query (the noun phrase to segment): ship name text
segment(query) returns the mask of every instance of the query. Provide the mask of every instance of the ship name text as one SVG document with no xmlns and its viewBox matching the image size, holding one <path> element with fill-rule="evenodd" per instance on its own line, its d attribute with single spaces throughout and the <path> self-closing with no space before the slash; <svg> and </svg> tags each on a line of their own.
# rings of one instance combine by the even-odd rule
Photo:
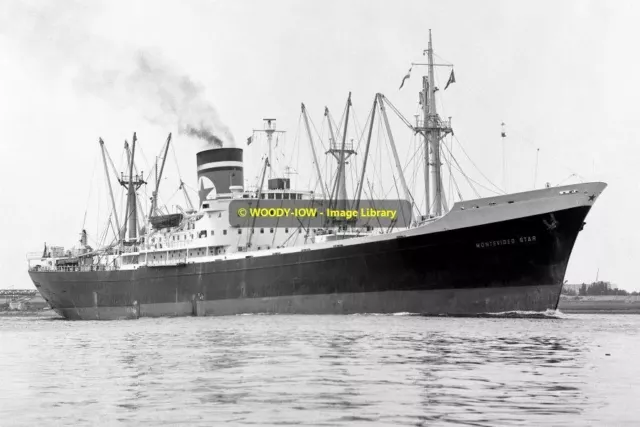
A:
<svg viewBox="0 0 640 427">
<path fill-rule="evenodd" d="M 531 236 L 522 236 L 515 238 L 511 238 L 488 241 L 478 242 L 476 244 L 476 248 L 485 248 L 501 246 L 514 245 L 520 243 L 534 243 L 538 240 L 535 235 Z"/>
</svg>

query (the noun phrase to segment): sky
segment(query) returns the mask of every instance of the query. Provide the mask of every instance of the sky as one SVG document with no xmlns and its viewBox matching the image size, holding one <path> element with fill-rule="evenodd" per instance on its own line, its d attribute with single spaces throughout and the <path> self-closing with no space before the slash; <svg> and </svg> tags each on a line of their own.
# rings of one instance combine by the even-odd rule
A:
<svg viewBox="0 0 640 427">
<path fill-rule="evenodd" d="M 451 116 L 457 142 L 451 142 L 454 155 L 468 176 L 484 186 L 477 189 L 482 196 L 492 196 L 487 179 L 512 193 L 550 184 L 602 181 L 610 184 L 591 211 L 574 249 L 565 279 L 572 283 L 608 280 L 625 290 L 640 290 L 634 266 L 639 259 L 637 217 L 640 210 L 640 181 L 635 173 L 640 155 L 640 122 L 635 104 L 640 94 L 639 57 L 635 55 L 640 6 L 632 1 L 310 1 L 27 1 L 0 2 L 0 216 L 3 226 L 0 247 L 0 288 L 30 288 L 25 253 L 42 250 L 44 243 L 71 247 L 84 226 L 93 242 L 99 241 L 109 208 L 98 138 L 102 137 L 117 168 L 123 166 L 123 144 L 138 132 L 138 167 L 148 173 L 169 132 L 174 135 L 160 199 L 168 205 L 185 202 L 177 188 L 181 178 L 191 188 L 196 187 L 195 153 L 210 143 L 199 136 L 215 135 L 223 145 L 245 148 L 245 179 L 255 183 L 265 145 L 260 138 L 247 148 L 246 140 L 266 117 L 277 118 L 277 128 L 288 131 L 280 144 L 292 154 L 279 160 L 279 167 L 294 166 L 293 182 L 301 187 L 315 182 L 305 131 L 300 122 L 300 103 L 304 101 L 318 135 L 326 140 L 325 105 L 339 123 L 348 94 L 352 94 L 355 127 L 347 134 L 358 142 L 376 93 L 382 93 L 412 121 L 423 69 L 414 66 L 408 83 L 399 91 L 400 83 L 412 62 L 423 62 L 431 28 L 437 61 L 454 65 L 456 83 L 438 93 L 438 110 L 443 117 Z M 415 142 L 395 117 L 392 124 L 403 163 L 415 152 Z M 386 178 L 381 159 L 389 158 L 388 145 L 373 150 L 372 170 Z M 437 85 L 444 88 L 450 68 L 438 68 Z M 470 187 L 460 184 L 464 198 L 475 197 Z M 505 122 L 507 139 L 500 140 L 500 124 Z M 319 149 L 325 174 L 329 164 Z M 117 188 L 118 205 L 122 204 L 122 190 Z"/>
</svg>

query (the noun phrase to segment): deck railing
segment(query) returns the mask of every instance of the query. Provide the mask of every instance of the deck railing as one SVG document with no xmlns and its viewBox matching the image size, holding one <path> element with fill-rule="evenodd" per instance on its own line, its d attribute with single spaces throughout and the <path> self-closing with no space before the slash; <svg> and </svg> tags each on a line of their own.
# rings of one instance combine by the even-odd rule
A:
<svg viewBox="0 0 640 427">
<path fill-rule="evenodd" d="M 183 264 L 187 262 L 187 258 L 188 257 L 184 256 L 182 257 L 166 259 L 152 260 L 154 259 L 148 260 L 145 264 L 145 265 L 150 266 L 169 266 L 174 265 Z"/>
<path fill-rule="evenodd" d="M 79 272 L 102 271 L 110 271 L 119 270 L 120 268 L 116 266 L 90 265 L 82 266 L 33 266 L 29 268 L 29 271 L 50 272 Z"/>
</svg>

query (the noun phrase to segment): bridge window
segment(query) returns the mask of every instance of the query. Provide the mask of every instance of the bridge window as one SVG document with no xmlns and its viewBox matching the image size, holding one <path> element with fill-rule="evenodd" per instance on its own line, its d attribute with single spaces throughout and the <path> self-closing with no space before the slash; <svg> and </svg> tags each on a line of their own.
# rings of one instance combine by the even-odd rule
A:
<svg viewBox="0 0 640 427">
<path fill-rule="evenodd" d="M 260 231 L 261 234 L 264 234 L 264 228 L 261 228 Z"/>
<path fill-rule="evenodd" d="M 287 228 L 285 228 L 284 232 L 287 233 L 289 233 L 289 229 Z"/>
</svg>

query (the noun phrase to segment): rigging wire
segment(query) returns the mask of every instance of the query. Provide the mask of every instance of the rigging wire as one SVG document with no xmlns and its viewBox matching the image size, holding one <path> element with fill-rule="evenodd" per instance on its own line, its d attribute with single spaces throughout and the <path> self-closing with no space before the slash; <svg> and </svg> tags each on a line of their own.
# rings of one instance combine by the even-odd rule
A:
<svg viewBox="0 0 640 427">
<path fill-rule="evenodd" d="M 452 181 L 456 189 L 459 200 L 462 201 L 464 200 L 456 179 L 453 174 L 452 168 L 452 164 L 451 159 L 455 159 L 452 152 L 449 148 L 445 146 L 445 148 L 450 154 L 450 159 L 446 154 L 444 150 L 441 150 L 442 158 L 444 158 L 449 171 L 450 185 Z"/>
<path fill-rule="evenodd" d="M 456 165 L 456 170 L 458 170 L 465 178 L 476 195 L 479 199 L 481 197 L 475 187 L 471 184 L 472 182 L 483 188 L 488 191 L 498 195 L 505 194 L 502 192 L 499 193 L 493 190 L 474 180 L 467 175 L 457 161 L 451 154 L 451 151 L 449 153 Z M 449 149 L 445 145 L 445 149 Z"/>
<path fill-rule="evenodd" d="M 462 150 L 462 151 L 467 158 L 476 169 L 482 176 L 485 180 L 498 190 L 498 192 L 492 191 L 495 194 L 506 194 L 503 190 L 496 185 L 488 178 L 484 175 L 484 174 L 467 153 L 462 144 L 458 139 L 457 136 L 453 135 L 453 137 L 456 141 Z M 483 188 L 485 188 L 484 185 Z M 457 165 L 457 160 L 456 163 Z"/>
</svg>

